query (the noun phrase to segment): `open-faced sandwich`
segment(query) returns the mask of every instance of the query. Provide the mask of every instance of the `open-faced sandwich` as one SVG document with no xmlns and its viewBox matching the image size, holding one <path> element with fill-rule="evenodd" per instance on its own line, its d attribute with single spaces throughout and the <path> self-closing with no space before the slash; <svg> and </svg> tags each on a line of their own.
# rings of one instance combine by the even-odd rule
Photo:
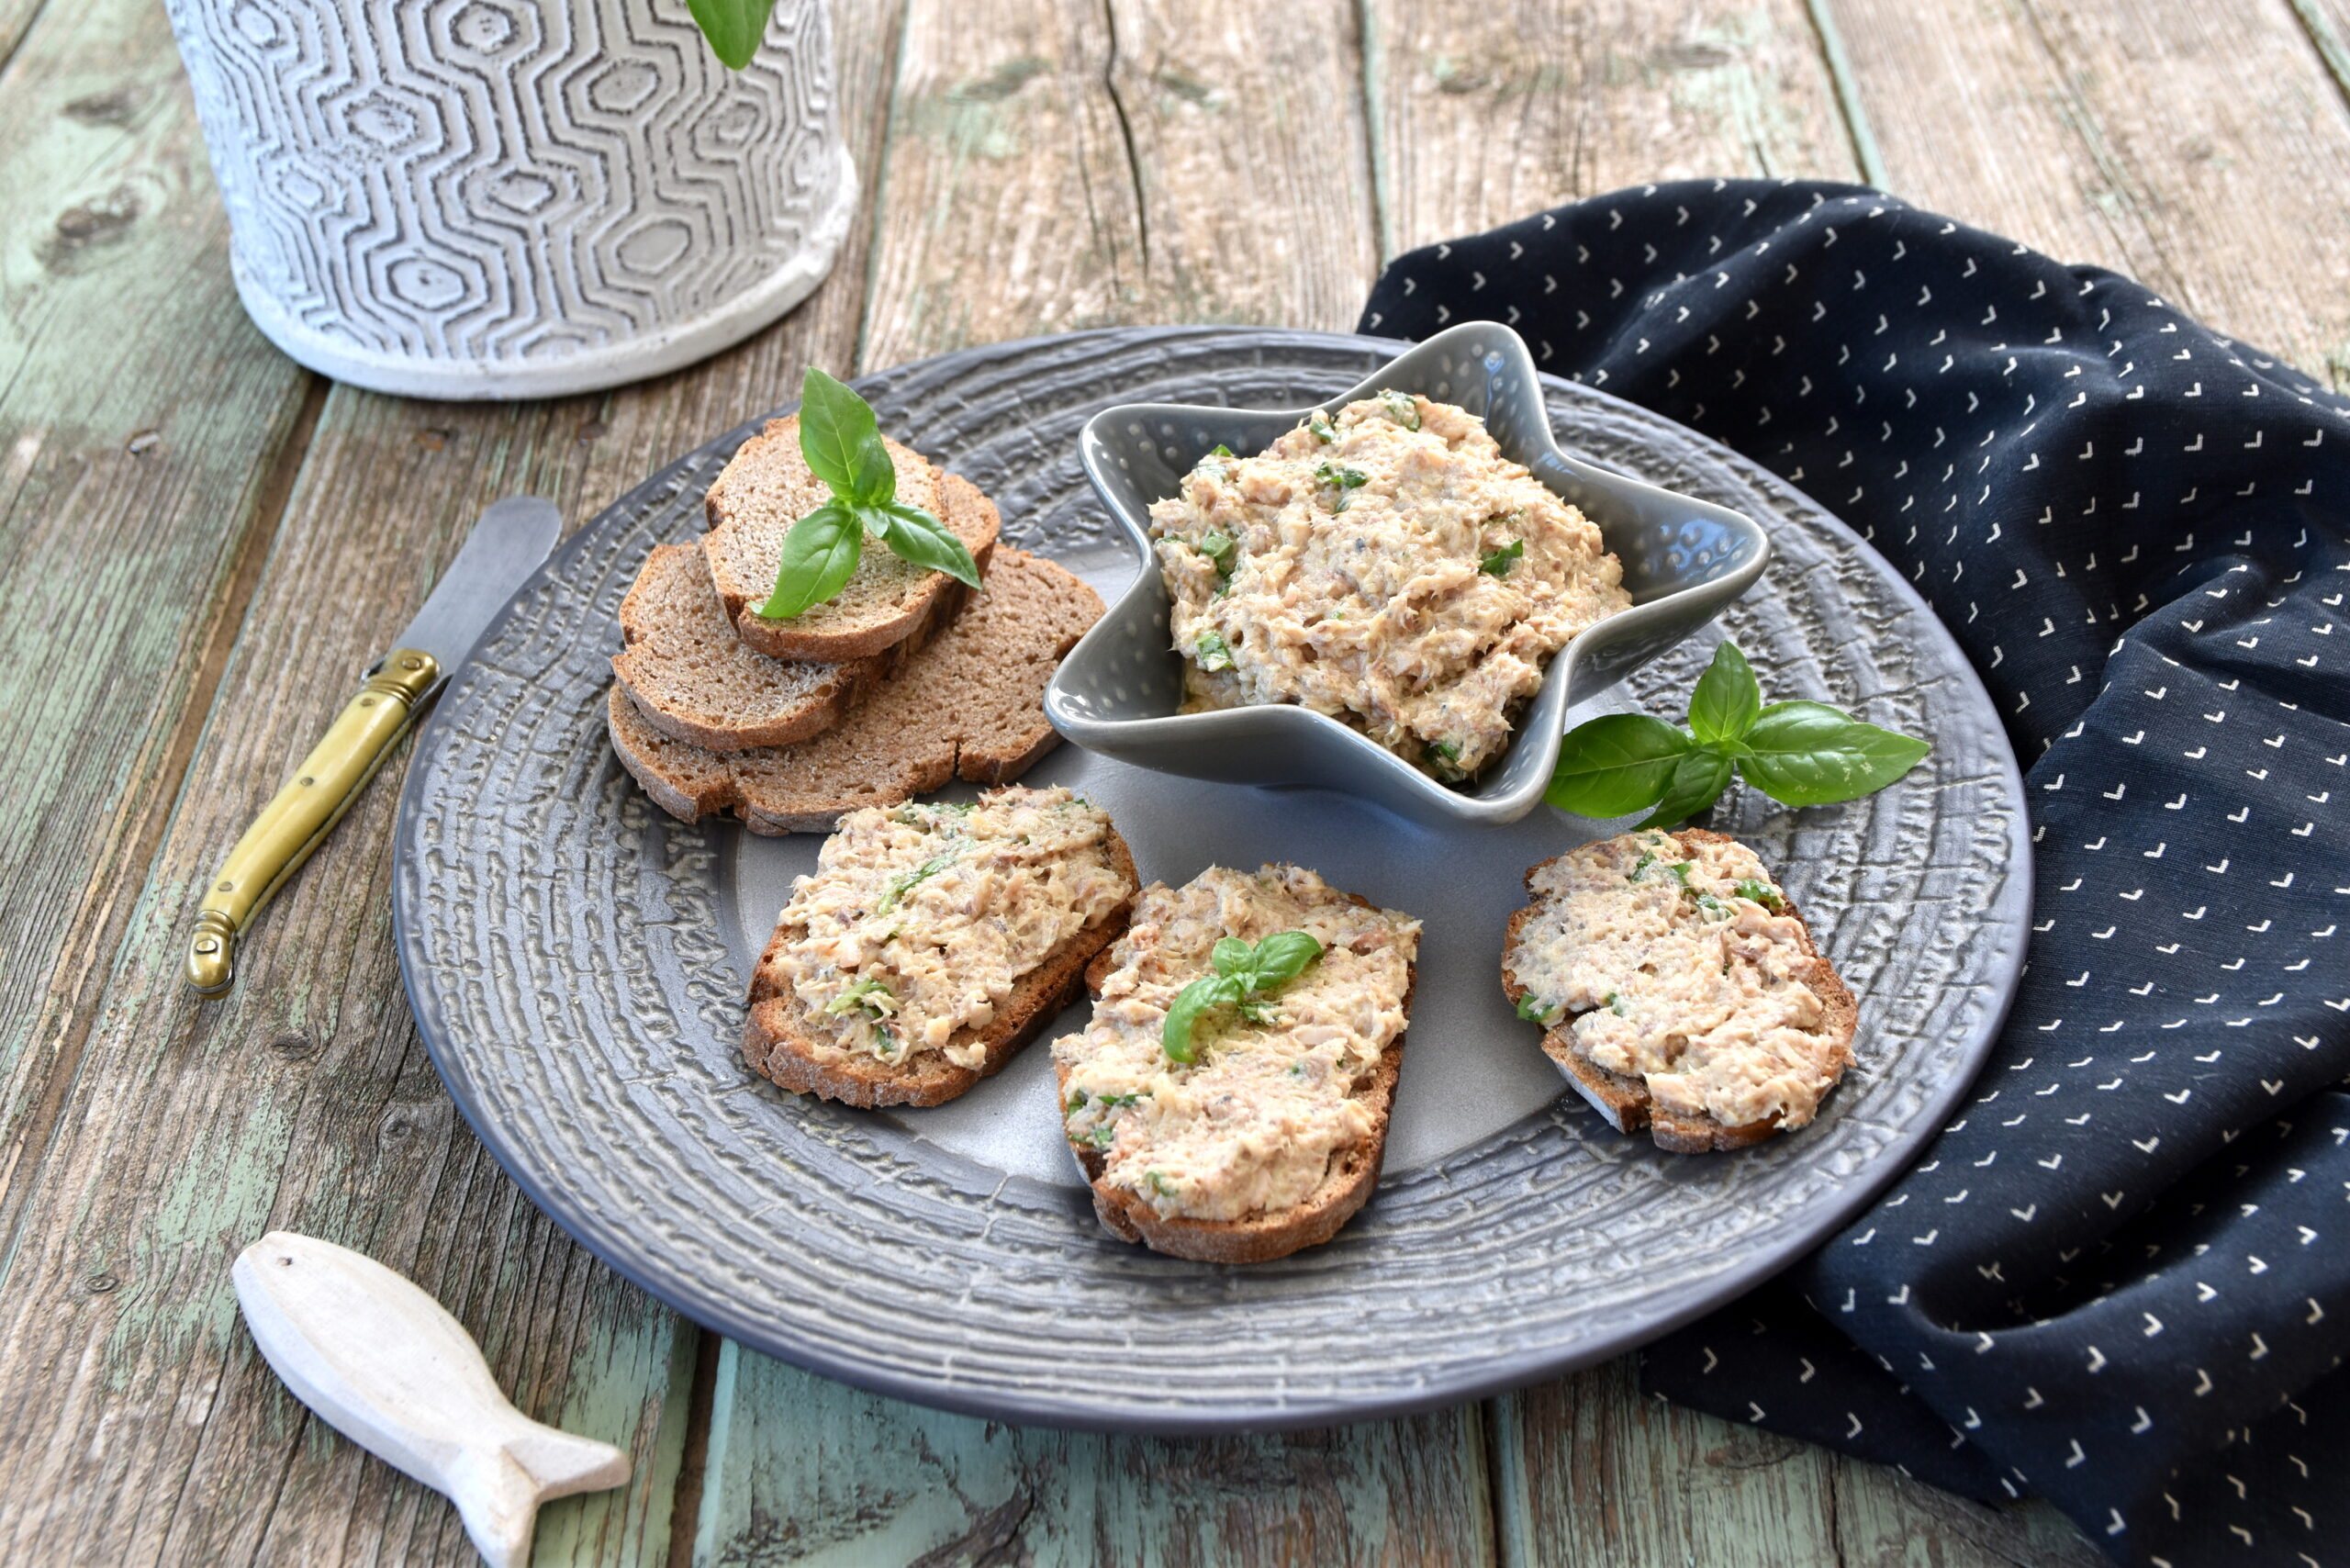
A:
<svg viewBox="0 0 2350 1568">
<path fill-rule="evenodd" d="M 1511 917 L 1502 963 L 1503 986 L 1523 1017 L 1546 1026 L 1542 1047 L 1585 1098 L 1620 1132 L 1648 1127 L 1659 1147 L 1682 1153 L 1738 1148 L 1809 1123 L 1851 1061 L 1857 1005 L 1780 886 L 1750 849 L 1718 833 L 1684 828 L 1676 832 L 1635 832 L 1585 845 L 1531 868 L 1526 879 L 1534 902 Z"/>
<path fill-rule="evenodd" d="M 982 795 L 976 803 L 911 803 L 850 812 L 821 849 L 816 874 L 800 879 L 754 974 L 743 1049 L 749 1066 L 785 1088 L 862 1106 L 940 1104 L 997 1070 L 1075 995 L 1089 962 L 1124 929 L 1138 880 L 1128 849 L 1104 812 L 1064 789 L 1009 788 Z"/>
<path fill-rule="evenodd" d="M 1584 628 L 1629 606 L 1619 564 L 1594 523 L 1501 453 L 1482 421 L 1459 407 L 1391 390 L 1309 419 L 1255 456 L 1212 453 L 1182 478 L 1181 494 L 1152 505 L 1150 531 L 1170 600 L 1174 647 L 1186 660 L 1187 710 L 1292 702 L 1341 720 L 1434 777 L 1450 783 L 1473 777 L 1505 751 L 1517 709 L 1539 689 L 1548 660 Z"/>
<path fill-rule="evenodd" d="M 1091 1023 L 1052 1046 L 1068 1140 L 1093 1191 L 1097 1215 L 1115 1234 L 1180 1258 L 1215 1262 L 1265 1261 L 1329 1239 L 1366 1201 L 1378 1180 L 1415 979 L 1419 922 L 1338 891 L 1311 870 L 1269 864 L 1255 874 L 1213 867 L 1180 889 L 1155 883 L 1141 891 L 1128 932 L 1097 958 L 1087 979 L 1096 996 Z"/>
</svg>

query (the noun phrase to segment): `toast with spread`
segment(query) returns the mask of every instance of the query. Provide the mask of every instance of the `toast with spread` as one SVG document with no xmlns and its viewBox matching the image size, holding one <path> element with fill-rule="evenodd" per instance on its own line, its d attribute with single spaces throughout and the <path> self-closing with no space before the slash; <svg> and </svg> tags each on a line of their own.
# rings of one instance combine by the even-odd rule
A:
<svg viewBox="0 0 2350 1568">
<path fill-rule="evenodd" d="M 648 557 L 621 605 L 621 621 L 626 646 L 612 661 L 616 679 L 646 724 L 663 734 L 717 752 L 787 745 L 812 736 L 838 722 L 859 696 L 890 675 L 962 609 L 968 590 L 951 579 L 907 638 L 874 655 L 836 663 L 783 660 L 756 652 L 741 641 L 711 580 L 704 552 L 696 544 L 658 545 Z"/>
<path fill-rule="evenodd" d="M 1129 849 L 1104 812 L 1066 790 L 1013 788 L 985 793 L 974 803 L 929 803 L 866 808 L 846 814 L 821 851 L 816 874 L 800 879 L 753 976 L 743 1047 L 749 1066 L 787 1089 L 861 1106 L 934 1105 L 960 1095 L 1004 1063 L 1075 995 L 1089 962 L 1125 929 L 1138 880 Z"/>
<path fill-rule="evenodd" d="M 1739 1148 L 1807 1125 L 1851 1062 L 1858 1006 L 1783 890 L 1750 849 L 1721 834 L 1685 828 L 1673 833 L 1639 831 L 1583 846 L 1529 869 L 1526 880 L 1534 902 L 1510 918 L 1502 961 L 1503 987 L 1524 1018 L 1544 1025 L 1543 1050 L 1618 1132 L 1649 1130 L 1658 1147 L 1684 1154 Z"/>
<path fill-rule="evenodd" d="M 1096 958 L 1087 978 L 1096 1000 L 1087 1029 L 1055 1041 L 1053 1052 L 1066 1135 L 1093 1193 L 1097 1215 L 1113 1233 L 1175 1257 L 1225 1264 L 1269 1260 L 1327 1240 L 1365 1204 L 1379 1178 L 1415 980 L 1419 922 L 1335 890 L 1314 871 L 1268 865 L 1253 875 L 1213 867 L 1180 889 L 1154 883 L 1138 895 L 1130 929 Z M 1225 952 L 1304 932 L 1320 952 L 1285 983 L 1192 1018 L 1185 1061 L 1169 1055 L 1166 1024 L 1190 987 L 1225 969 Z"/>
<path fill-rule="evenodd" d="M 916 634 L 957 586 L 953 578 L 879 549 L 864 550 L 855 572 L 837 594 L 789 619 L 768 620 L 756 612 L 774 589 L 784 540 L 796 523 L 831 500 L 834 493 L 809 467 L 801 452 L 798 415 L 773 421 L 739 449 L 706 493 L 705 509 L 710 527 L 701 541 L 712 582 L 740 640 L 751 650 L 778 659 L 837 663 L 873 655 Z M 895 468 L 898 499 L 933 513 L 965 546 L 984 574 L 1001 526 L 995 506 L 969 481 L 940 470 L 906 446 L 883 439 Z"/>
<path fill-rule="evenodd" d="M 1103 611 L 1093 589 L 1060 566 L 1016 549 L 999 550 L 980 592 L 964 611 L 827 730 L 791 745 L 719 752 L 661 733 L 617 684 L 607 696 L 607 726 L 619 758 L 657 804 L 688 822 L 730 811 L 755 833 L 829 831 L 845 812 L 911 799 L 958 778 L 990 786 L 1014 780 L 1058 741 L 1041 707 L 1044 689 L 1059 660 Z"/>
</svg>

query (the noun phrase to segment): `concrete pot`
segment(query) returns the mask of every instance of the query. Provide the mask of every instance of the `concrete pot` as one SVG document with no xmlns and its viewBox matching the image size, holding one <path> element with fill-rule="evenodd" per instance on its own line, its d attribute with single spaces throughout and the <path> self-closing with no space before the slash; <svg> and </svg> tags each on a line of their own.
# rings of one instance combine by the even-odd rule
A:
<svg viewBox="0 0 2350 1568">
<path fill-rule="evenodd" d="M 712 56 L 682 0 L 166 0 L 231 225 L 234 283 L 255 324 L 288 354 L 316 371 L 378 391 L 440 398 L 530 398 L 584 392 L 673 370 L 744 339 L 804 299 L 832 267 L 856 204 L 856 180 L 839 132 L 826 0 L 782 0 L 751 67 L 730 73 Z"/>
</svg>

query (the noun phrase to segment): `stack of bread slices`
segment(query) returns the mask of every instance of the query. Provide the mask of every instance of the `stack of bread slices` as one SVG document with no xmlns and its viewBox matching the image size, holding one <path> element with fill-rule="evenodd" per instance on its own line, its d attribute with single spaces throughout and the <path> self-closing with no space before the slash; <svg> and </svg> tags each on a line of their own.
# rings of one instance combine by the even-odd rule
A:
<svg viewBox="0 0 2350 1568">
<path fill-rule="evenodd" d="M 901 560 L 868 538 L 855 575 L 834 599 L 789 620 L 762 618 L 786 534 L 832 496 L 801 457 L 797 417 L 773 421 L 740 449 L 707 493 L 708 531 L 695 543 L 656 546 L 621 607 L 625 650 L 614 657 L 607 722 L 618 756 L 656 802 L 687 822 L 730 811 L 755 833 L 828 830 L 845 811 L 906 800 L 958 778 L 990 785 L 1014 779 L 1057 742 L 1041 707 L 1044 687 L 1059 660 L 1103 611 L 1098 594 L 1058 566 L 998 542 L 998 510 L 976 487 L 891 441 L 899 499 L 934 514 L 966 545 L 983 574 L 980 590 Z"/>
</svg>

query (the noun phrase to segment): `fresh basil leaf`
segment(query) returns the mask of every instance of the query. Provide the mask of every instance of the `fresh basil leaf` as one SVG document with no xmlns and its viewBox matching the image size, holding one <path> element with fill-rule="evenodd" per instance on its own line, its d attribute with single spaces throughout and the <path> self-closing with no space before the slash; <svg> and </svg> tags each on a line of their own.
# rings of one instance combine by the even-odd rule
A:
<svg viewBox="0 0 2350 1568">
<path fill-rule="evenodd" d="M 1211 631 L 1201 634 L 1196 642 L 1197 661 L 1203 671 L 1215 672 L 1233 667 L 1233 659 L 1225 639 L 1217 633 Z"/>
<path fill-rule="evenodd" d="M 1211 953 L 1211 964 L 1217 974 L 1229 977 L 1239 977 L 1245 980 L 1252 970 L 1255 960 L 1255 948 L 1244 939 L 1227 936 L 1215 942 Z"/>
<path fill-rule="evenodd" d="M 1307 932 L 1292 930 L 1270 935 L 1258 943 L 1255 953 L 1253 991 L 1268 991 L 1294 980 L 1324 954 L 1324 945 Z"/>
<path fill-rule="evenodd" d="M 1832 707 L 1811 701 L 1787 701 L 1765 707 L 1743 738 L 1750 754 L 1739 759 L 1740 771 L 1751 783 L 1782 803 L 1798 806 L 1837 803 L 1875 792 L 1908 772 L 1931 750 L 1930 743 L 1852 719 Z"/>
<path fill-rule="evenodd" d="M 895 467 L 880 437 L 873 410 L 861 397 L 822 369 L 811 365 L 803 375 L 800 424 L 801 452 L 811 471 L 832 489 L 837 498 L 860 506 L 879 507 L 894 499 Z"/>
<path fill-rule="evenodd" d="M 1545 800 L 1557 808 L 1592 818 L 1617 817 L 1649 807 L 1663 795 L 1680 758 L 1692 749 L 1693 742 L 1683 730 L 1646 714 L 1611 714 L 1587 722 L 1566 735 Z"/>
<path fill-rule="evenodd" d="M 1732 770 L 1731 760 L 1708 747 L 1699 746 L 1684 754 L 1676 764 L 1667 787 L 1653 813 L 1636 826 L 1640 829 L 1673 827 L 1713 804 L 1729 782 Z"/>
<path fill-rule="evenodd" d="M 1688 711 L 1689 729 L 1699 742 L 1710 744 L 1740 740 L 1752 725 L 1762 708 L 1759 685 L 1747 660 L 1734 644 L 1727 641 L 1718 645 L 1712 660 L 1694 689 Z"/>
<path fill-rule="evenodd" d="M 980 574 L 968 548 L 942 522 L 925 510 L 891 500 L 868 511 L 859 510 L 892 553 L 916 566 L 938 571 L 973 588 L 980 587 Z"/>
<path fill-rule="evenodd" d="M 739 71 L 748 65 L 756 53 L 776 0 L 689 0 L 689 11 L 718 58 L 729 68 Z"/>
<path fill-rule="evenodd" d="M 1170 1059 L 1187 1064 L 1197 1060 L 1197 1052 L 1193 1033 L 1199 1014 L 1237 1000 L 1242 983 L 1229 975 L 1203 976 L 1184 987 L 1172 1002 L 1162 1025 L 1162 1049 Z"/>
<path fill-rule="evenodd" d="M 1499 577 L 1506 576 L 1512 565 L 1523 556 L 1525 548 L 1523 540 L 1513 540 L 1508 544 L 1483 556 L 1480 562 L 1480 572 Z"/>
<path fill-rule="evenodd" d="M 837 594 L 855 571 L 860 559 L 864 528 L 850 508 L 836 500 L 822 505 L 794 524 L 781 549 L 775 588 L 769 599 L 754 611 L 766 620 L 791 619 Z"/>
</svg>

